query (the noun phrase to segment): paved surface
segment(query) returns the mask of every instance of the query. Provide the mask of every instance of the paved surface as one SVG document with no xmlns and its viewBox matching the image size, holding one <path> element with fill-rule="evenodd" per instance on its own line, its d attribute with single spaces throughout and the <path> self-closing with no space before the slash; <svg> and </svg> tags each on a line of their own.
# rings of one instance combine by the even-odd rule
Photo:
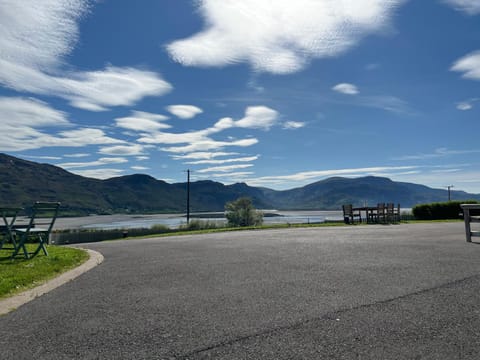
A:
<svg viewBox="0 0 480 360">
<path fill-rule="evenodd" d="M 60 286 L 61 286 L 93 268 L 103 262 L 104 258 L 102 254 L 90 249 L 86 249 L 89 255 L 89 259 L 81 265 L 75 268 L 63 273 L 55 278 L 39 286 L 8 298 L 0 300 L 0 315 L 3 315 L 18 308 L 20 306 Z"/>
<path fill-rule="evenodd" d="M 44 295 L 0 318 L 0 357 L 7 359 L 479 359 L 480 344 L 480 245 L 465 243 L 463 223 L 361 226 L 240 232 L 89 244 L 85 246 L 101 252 L 106 258 L 103 263 L 72 281 Z"/>
</svg>

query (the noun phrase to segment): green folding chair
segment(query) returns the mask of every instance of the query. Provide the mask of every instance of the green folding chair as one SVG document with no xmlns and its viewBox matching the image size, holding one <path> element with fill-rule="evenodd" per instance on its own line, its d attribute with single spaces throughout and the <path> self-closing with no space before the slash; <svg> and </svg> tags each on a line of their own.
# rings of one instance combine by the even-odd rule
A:
<svg viewBox="0 0 480 360">
<path fill-rule="evenodd" d="M 0 216 L 3 220 L 4 225 L 0 226 L 0 249 L 2 249 L 5 244 L 8 243 L 12 244 L 14 250 L 17 246 L 16 242 L 14 230 L 14 225 L 19 211 L 22 210 L 21 208 L 3 207 L 0 210 Z M 7 249 L 13 249 L 11 248 L 4 248 Z"/>
<path fill-rule="evenodd" d="M 47 257 L 48 253 L 45 245 L 49 244 L 49 237 L 59 211 L 60 203 L 58 202 L 36 202 L 32 208 L 32 213 L 27 227 L 15 229 L 17 236 L 18 243 L 12 255 L 12 258 L 16 257 L 21 249 L 22 250 L 25 258 L 32 258 L 38 254 L 41 249 Z M 38 243 L 37 248 L 31 253 L 29 253 L 26 247 L 26 243 Z"/>
</svg>

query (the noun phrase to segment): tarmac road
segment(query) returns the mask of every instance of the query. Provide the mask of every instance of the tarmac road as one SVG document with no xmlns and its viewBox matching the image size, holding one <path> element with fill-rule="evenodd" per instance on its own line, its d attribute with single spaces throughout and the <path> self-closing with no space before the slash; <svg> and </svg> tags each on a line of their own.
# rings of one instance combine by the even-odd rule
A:
<svg viewBox="0 0 480 360">
<path fill-rule="evenodd" d="M 465 242 L 463 223 L 452 223 L 355 226 L 249 231 L 151 239 L 108 242 L 82 245 L 104 254 L 104 262 L 81 276 L 0 318 L 0 359 L 9 359 L 479 359 L 480 353 L 480 245 Z"/>
</svg>

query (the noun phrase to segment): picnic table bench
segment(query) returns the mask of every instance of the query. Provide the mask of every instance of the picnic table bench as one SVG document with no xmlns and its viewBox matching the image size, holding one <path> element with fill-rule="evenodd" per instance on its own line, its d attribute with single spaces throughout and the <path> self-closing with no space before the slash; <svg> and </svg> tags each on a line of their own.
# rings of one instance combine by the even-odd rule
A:
<svg viewBox="0 0 480 360">
<path fill-rule="evenodd" d="M 480 231 L 476 230 L 472 230 L 471 223 L 476 223 L 480 222 L 480 204 L 460 204 L 463 211 L 465 227 L 466 237 L 466 242 L 472 242 L 472 237 L 480 236 Z"/>
</svg>

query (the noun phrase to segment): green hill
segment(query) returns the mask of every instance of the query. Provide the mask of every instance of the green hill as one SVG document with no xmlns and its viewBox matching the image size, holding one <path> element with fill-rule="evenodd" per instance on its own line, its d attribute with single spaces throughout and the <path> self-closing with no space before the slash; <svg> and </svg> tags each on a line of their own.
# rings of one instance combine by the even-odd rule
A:
<svg viewBox="0 0 480 360">
<path fill-rule="evenodd" d="M 187 192 L 187 183 L 170 184 L 147 175 L 136 174 L 103 180 L 88 178 L 73 174 L 58 167 L 19 159 L 5 154 L 0 154 L 0 206 L 19 206 L 28 208 L 35 201 L 62 201 L 62 215 L 84 215 L 91 214 L 185 212 Z M 341 209 L 341 204 L 350 203 L 357 205 L 369 204 L 373 205 L 379 202 L 392 202 L 399 203 L 404 207 L 411 207 L 416 204 L 447 200 L 447 191 L 443 189 L 433 189 L 423 185 L 393 181 L 387 178 L 369 176 L 360 178 L 352 178 L 333 177 L 298 188 L 282 191 L 253 187 L 243 183 L 228 185 L 211 181 L 197 181 L 190 184 L 190 203 L 192 212 L 209 211 L 223 211 L 225 203 L 243 196 L 251 197 L 256 208 L 285 210 L 306 209 L 314 210 Z M 469 194 L 459 191 L 451 191 L 452 200 L 480 200 L 480 194 Z"/>
</svg>

